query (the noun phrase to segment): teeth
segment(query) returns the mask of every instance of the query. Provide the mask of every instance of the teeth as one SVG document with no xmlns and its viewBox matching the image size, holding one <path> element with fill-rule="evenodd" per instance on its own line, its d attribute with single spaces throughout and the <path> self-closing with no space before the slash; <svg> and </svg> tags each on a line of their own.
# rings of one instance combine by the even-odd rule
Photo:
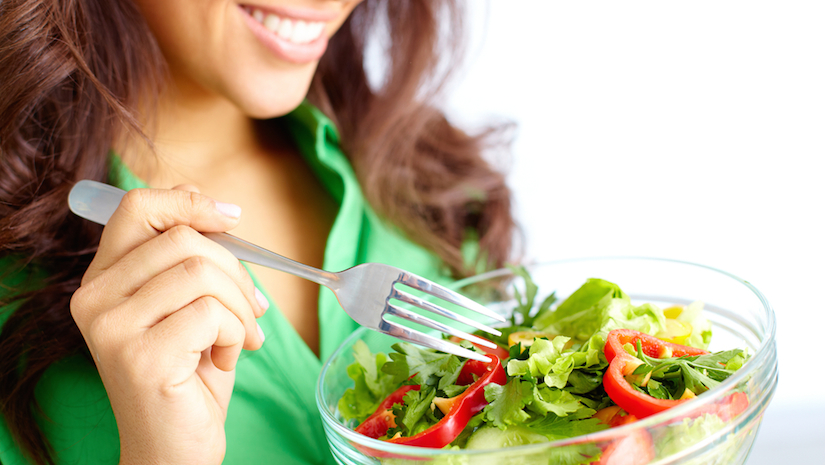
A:
<svg viewBox="0 0 825 465">
<path fill-rule="evenodd" d="M 278 36 L 286 40 L 291 40 L 294 30 L 293 24 L 292 20 L 288 19 L 283 19 L 280 23 L 279 28 L 278 26 L 277 32 Z"/>
<path fill-rule="evenodd" d="M 323 34 L 325 27 L 325 23 L 321 22 L 307 22 L 303 20 L 295 20 L 288 18 L 283 18 L 271 13 L 266 13 L 261 10 L 249 7 L 247 10 L 256 21 L 261 24 L 270 31 L 276 34 L 282 39 L 298 44 L 305 44 L 313 41 L 317 39 Z"/>
<path fill-rule="evenodd" d="M 293 30 L 292 39 L 295 43 L 302 44 L 308 42 L 308 35 L 309 31 L 306 22 L 300 20 L 295 23 L 294 32 Z"/>
<path fill-rule="evenodd" d="M 324 23 L 320 22 L 310 23 L 309 27 L 309 31 L 310 41 L 314 40 L 321 36 L 325 28 Z"/>
<path fill-rule="evenodd" d="M 274 15 L 266 15 L 265 19 L 262 20 L 264 27 L 271 31 L 275 32 L 278 30 L 281 20 L 278 16 Z"/>
</svg>

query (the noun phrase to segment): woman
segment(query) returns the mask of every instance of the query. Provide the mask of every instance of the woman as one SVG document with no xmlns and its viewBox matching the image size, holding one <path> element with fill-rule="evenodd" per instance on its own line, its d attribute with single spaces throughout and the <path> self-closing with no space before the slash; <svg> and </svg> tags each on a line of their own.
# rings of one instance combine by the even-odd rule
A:
<svg viewBox="0 0 825 465">
<path fill-rule="evenodd" d="M 322 362 L 356 325 L 337 307 L 332 295 L 310 283 L 272 270 L 245 268 L 233 256 L 198 233 L 227 231 L 310 265 L 338 271 L 365 261 L 381 261 L 442 280 L 502 264 L 508 258 L 513 230 L 509 194 L 502 178 L 480 156 L 492 131 L 474 138 L 455 128 L 430 104 L 445 77 L 437 75 L 438 54 L 459 49 L 460 13 L 454 2 L 434 0 L 251 0 L 250 4 L 231 1 L 4 0 L 0 5 L 0 225 L 2 287 L 0 291 L 0 403 L 5 421 L 0 429 L 1 463 L 259 463 L 331 463 L 314 400 L 314 387 Z M 73 183 L 85 178 L 107 181 L 131 191 L 104 230 L 69 214 L 64 202 Z M 371 85 L 364 67 L 365 40 L 375 24 L 389 26 L 388 66 L 379 86 Z"/>
</svg>

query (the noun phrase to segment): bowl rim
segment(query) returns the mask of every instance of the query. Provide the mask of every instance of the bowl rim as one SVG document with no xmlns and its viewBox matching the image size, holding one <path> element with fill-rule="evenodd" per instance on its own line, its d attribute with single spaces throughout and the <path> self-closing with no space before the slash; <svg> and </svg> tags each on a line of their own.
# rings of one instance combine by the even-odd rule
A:
<svg viewBox="0 0 825 465">
<path fill-rule="evenodd" d="M 543 450 L 586 443 L 605 442 L 625 435 L 631 432 L 670 422 L 696 409 L 712 403 L 731 391 L 746 378 L 753 375 L 753 369 L 740 369 L 714 389 L 714 395 L 699 396 L 686 403 L 632 423 L 594 433 L 543 443 L 518 446 L 505 449 L 510 453 L 520 453 L 527 454 Z M 323 401 L 322 382 L 325 378 L 331 362 L 370 330 L 361 326 L 346 338 L 324 363 L 316 387 L 316 400 L 324 425 L 346 439 L 378 452 L 421 457 L 430 457 L 454 455 L 468 456 L 486 454 L 503 449 L 469 449 L 449 450 L 417 447 L 386 442 L 364 436 L 350 429 L 338 421 Z M 768 356 L 774 355 L 774 368 L 777 364 L 775 353 L 776 322 L 774 311 L 766 297 L 752 284 L 731 273 L 709 266 L 683 260 L 655 257 L 633 256 L 594 256 L 527 263 L 525 267 L 529 269 L 575 262 L 632 260 L 669 263 L 699 268 L 718 273 L 734 280 L 748 288 L 761 303 L 765 318 L 764 337 L 756 351 L 743 367 L 760 367 Z M 448 287 L 456 289 L 485 280 L 514 274 L 509 268 L 501 268 L 452 282 Z M 776 387 L 775 381 L 764 399 L 765 405 L 769 402 Z M 753 401 L 741 417 L 756 408 L 759 403 Z"/>
</svg>

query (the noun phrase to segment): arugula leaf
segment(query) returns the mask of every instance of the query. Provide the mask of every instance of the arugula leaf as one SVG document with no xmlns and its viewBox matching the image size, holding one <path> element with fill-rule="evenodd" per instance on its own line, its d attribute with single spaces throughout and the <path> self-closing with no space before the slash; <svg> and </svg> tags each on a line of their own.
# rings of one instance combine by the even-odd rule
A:
<svg viewBox="0 0 825 465">
<path fill-rule="evenodd" d="M 522 326 L 531 326 L 532 322 L 532 318 L 530 318 L 530 313 L 533 307 L 538 288 L 526 268 L 520 265 L 518 266 L 508 266 L 516 276 L 523 278 L 525 289 L 523 297 L 517 286 L 513 288 L 517 304 L 511 317 L 511 321 L 513 325 L 517 324 L 517 315 L 521 316 Z"/>
<path fill-rule="evenodd" d="M 403 425 L 401 429 L 403 436 L 410 437 L 432 426 L 438 418 L 426 418 L 425 414 L 433 412 L 430 407 L 436 394 L 435 388 L 426 386 L 419 390 L 410 390 L 404 397 L 404 402 L 403 406 L 397 406 L 392 410 L 396 415 L 396 425 Z"/>
<path fill-rule="evenodd" d="M 509 342 L 508 337 L 513 333 L 523 331 L 531 331 L 533 327 L 519 325 L 516 325 L 503 328 L 498 328 L 501 332 L 501 336 L 495 336 L 488 333 L 483 333 L 477 330 L 476 334 L 480 335 L 488 339 L 493 342 L 505 347 L 509 346 Z M 511 347 L 511 357 L 513 354 L 513 350 Z"/>
<path fill-rule="evenodd" d="M 461 385 L 463 386 L 452 384 L 454 385 L 446 386 L 439 390 L 443 390 L 447 397 L 450 398 L 455 397 L 462 393 L 472 385 Z"/>
<path fill-rule="evenodd" d="M 592 371 L 573 369 L 568 377 L 566 390 L 574 394 L 584 394 L 592 391 L 602 385 L 603 374 L 603 370 L 597 371 Z"/>
<path fill-rule="evenodd" d="M 522 409 L 533 401 L 533 384 L 514 377 L 503 386 L 492 383 L 485 386 L 485 398 L 489 403 L 483 410 L 488 421 L 503 430 L 507 425 L 516 425 L 529 419 L 529 414 Z"/>
<path fill-rule="evenodd" d="M 536 313 L 533 317 L 531 323 L 535 321 L 536 319 L 543 318 L 545 314 L 549 312 L 552 305 L 554 303 L 558 300 L 555 291 L 554 291 L 545 298 L 540 305 Z"/>
<path fill-rule="evenodd" d="M 658 381 L 654 379 L 649 379 L 647 386 L 647 392 L 653 397 L 658 399 L 669 400 L 673 400 L 672 396 L 669 391 L 663 384 Z"/>
<path fill-rule="evenodd" d="M 742 364 L 746 354 L 740 349 L 728 350 L 705 355 L 679 357 L 659 359 L 647 356 L 641 349 L 641 341 L 637 341 L 635 351 L 638 357 L 643 363 L 634 370 L 631 384 L 639 390 L 659 399 L 677 399 L 688 389 L 697 395 L 713 388 L 733 374 Z M 638 385 L 638 381 L 647 377 L 648 381 L 645 387 Z"/>
<path fill-rule="evenodd" d="M 437 386 L 441 389 L 455 383 L 463 364 L 455 355 L 440 353 L 430 349 L 423 349 L 408 343 L 397 343 L 392 346 L 395 352 L 390 353 L 390 360 L 383 365 L 382 372 L 392 376 L 395 384 L 426 385 Z M 447 380 L 442 382 L 443 377 Z"/>
<path fill-rule="evenodd" d="M 522 266 L 508 266 L 514 275 L 522 278 L 524 283 L 524 294 L 520 291 L 518 287 L 513 287 L 514 296 L 517 303 L 511 316 L 511 325 L 514 326 L 518 325 L 526 330 L 530 329 L 536 319 L 541 317 L 548 312 L 550 308 L 557 298 L 554 292 L 544 298 L 533 315 L 533 310 L 536 300 L 538 289 L 529 272 Z"/>
</svg>

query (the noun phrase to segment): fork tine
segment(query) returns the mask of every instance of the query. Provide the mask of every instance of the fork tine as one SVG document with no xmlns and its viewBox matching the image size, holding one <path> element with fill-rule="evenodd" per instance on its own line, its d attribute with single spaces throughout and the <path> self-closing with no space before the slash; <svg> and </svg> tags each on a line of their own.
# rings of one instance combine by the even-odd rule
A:
<svg viewBox="0 0 825 465">
<path fill-rule="evenodd" d="M 430 336 L 413 329 L 405 327 L 394 322 L 382 320 L 379 331 L 405 341 L 431 348 L 458 356 L 488 363 L 492 360 L 483 355 L 464 348 L 435 337 Z"/>
<path fill-rule="evenodd" d="M 450 290 L 434 282 L 408 272 L 403 272 L 399 278 L 399 282 L 413 288 L 418 289 L 429 294 L 449 302 L 463 307 L 502 322 L 506 321 L 504 317 L 499 315 L 474 301 L 456 292 Z"/>
<path fill-rule="evenodd" d="M 394 288 L 391 297 L 401 301 L 446 317 L 464 324 L 497 336 L 501 334 L 498 330 L 456 313 L 445 309 L 432 303 L 412 295 L 406 292 Z"/>
<path fill-rule="evenodd" d="M 403 319 L 414 322 L 435 330 L 464 339 L 473 343 L 493 349 L 497 347 L 496 344 L 465 332 L 451 327 L 426 317 L 396 306 L 388 304 L 385 313 L 391 314 Z"/>
</svg>

